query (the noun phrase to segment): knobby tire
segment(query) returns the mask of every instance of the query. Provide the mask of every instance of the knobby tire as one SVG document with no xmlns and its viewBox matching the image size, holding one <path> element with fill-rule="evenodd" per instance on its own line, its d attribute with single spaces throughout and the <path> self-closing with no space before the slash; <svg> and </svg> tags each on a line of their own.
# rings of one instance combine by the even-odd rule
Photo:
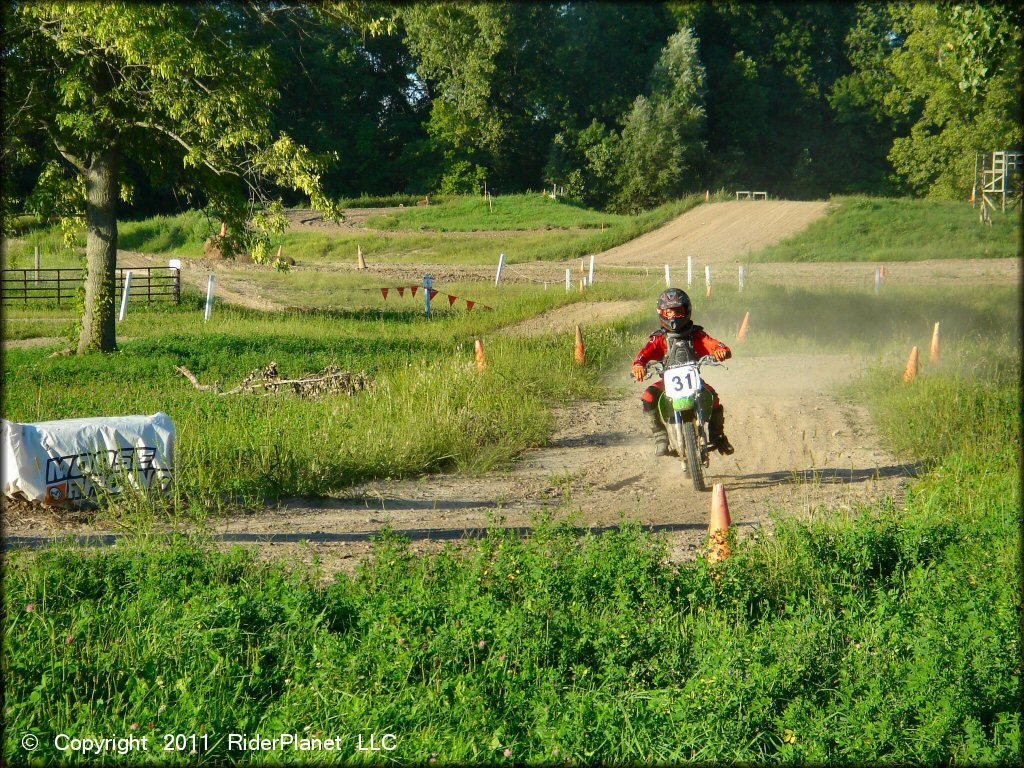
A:
<svg viewBox="0 0 1024 768">
<path fill-rule="evenodd" d="M 687 468 L 695 489 L 700 492 L 707 490 L 704 477 L 703 468 L 700 457 L 694 424 L 692 421 L 687 421 L 682 426 L 686 452 Z"/>
</svg>

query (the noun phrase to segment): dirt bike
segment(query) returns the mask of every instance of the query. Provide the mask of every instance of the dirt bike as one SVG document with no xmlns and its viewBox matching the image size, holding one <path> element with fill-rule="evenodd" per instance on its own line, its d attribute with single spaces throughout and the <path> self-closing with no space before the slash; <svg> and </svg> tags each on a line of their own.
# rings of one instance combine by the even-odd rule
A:
<svg viewBox="0 0 1024 768">
<path fill-rule="evenodd" d="M 672 350 L 666 357 L 667 365 L 662 362 L 649 363 L 648 370 L 652 369 L 663 378 L 665 389 L 658 403 L 659 416 L 667 432 L 671 450 L 681 459 L 683 471 L 691 478 L 694 487 L 698 492 L 707 490 L 703 469 L 709 467 L 709 455 L 713 451 L 708 434 L 708 424 L 713 404 L 713 395 L 703 387 L 700 369 L 705 365 L 724 366 L 709 355 L 694 361 L 689 361 L 685 350 L 680 350 L 674 355 Z"/>
</svg>

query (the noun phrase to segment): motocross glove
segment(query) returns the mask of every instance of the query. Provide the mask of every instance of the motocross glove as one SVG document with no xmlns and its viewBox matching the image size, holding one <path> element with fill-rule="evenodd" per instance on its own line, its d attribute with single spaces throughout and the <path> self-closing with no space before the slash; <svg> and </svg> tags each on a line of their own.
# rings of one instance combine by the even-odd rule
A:
<svg viewBox="0 0 1024 768">
<path fill-rule="evenodd" d="M 639 382 L 643 381 L 646 377 L 646 367 L 638 363 L 634 363 L 632 367 L 632 375 L 635 380 Z"/>
<path fill-rule="evenodd" d="M 720 362 L 725 360 L 731 357 L 730 351 L 724 348 L 718 348 L 712 353 L 715 359 Z"/>
</svg>

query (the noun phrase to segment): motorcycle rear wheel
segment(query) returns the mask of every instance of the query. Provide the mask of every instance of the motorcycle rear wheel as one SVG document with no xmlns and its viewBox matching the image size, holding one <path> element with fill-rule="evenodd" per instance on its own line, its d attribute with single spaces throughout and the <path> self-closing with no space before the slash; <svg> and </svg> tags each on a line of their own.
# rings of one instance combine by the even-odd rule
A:
<svg viewBox="0 0 1024 768">
<path fill-rule="evenodd" d="M 685 445 L 687 470 L 693 483 L 694 489 L 700 492 L 707 491 L 700 453 L 697 440 L 695 427 L 693 421 L 687 421 L 682 426 Z"/>
</svg>

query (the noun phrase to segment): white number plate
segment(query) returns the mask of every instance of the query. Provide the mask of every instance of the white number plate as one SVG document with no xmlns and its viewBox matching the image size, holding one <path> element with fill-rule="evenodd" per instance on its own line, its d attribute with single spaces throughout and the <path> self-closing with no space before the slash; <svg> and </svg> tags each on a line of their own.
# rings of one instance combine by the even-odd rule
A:
<svg viewBox="0 0 1024 768">
<path fill-rule="evenodd" d="M 696 393 L 700 386 L 699 368 L 694 364 L 686 364 L 666 369 L 663 376 L 666 395 L 671 399 L 690 397 Z"/>
</svg>

